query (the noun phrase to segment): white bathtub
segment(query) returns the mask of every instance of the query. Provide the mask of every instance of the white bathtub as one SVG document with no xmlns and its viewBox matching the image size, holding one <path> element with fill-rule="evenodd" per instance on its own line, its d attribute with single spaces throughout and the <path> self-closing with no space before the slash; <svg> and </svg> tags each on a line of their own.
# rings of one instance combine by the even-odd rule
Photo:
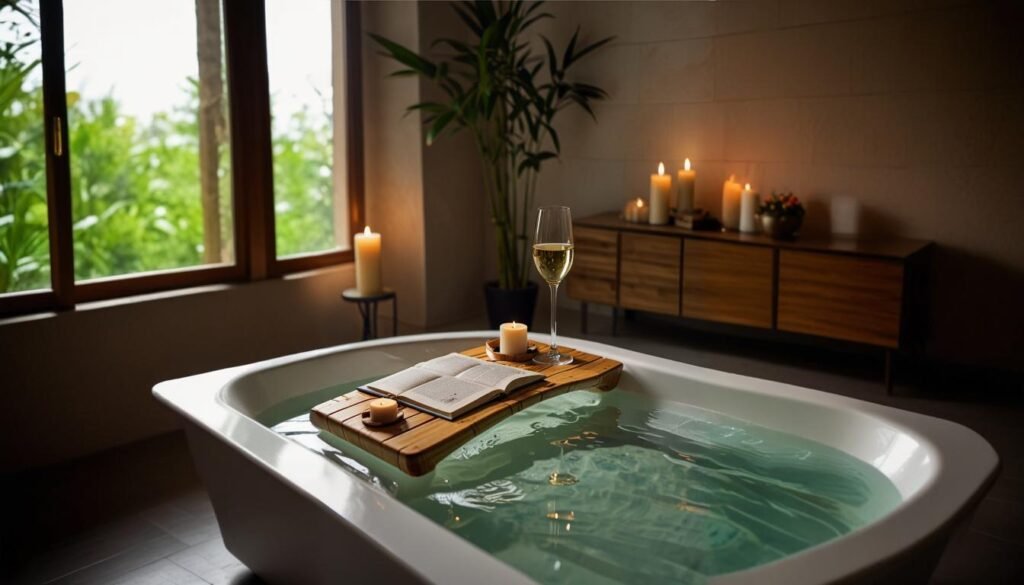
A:
<svg viewBox="0 0 1024 585">
<path fill-rule="evenodd" d="M 488 332 L 461 332 L 386 339 L 329 348 L 161 383 L 153 389 L 156 397 L 181 415 L 196 465 L 207 486 L 228 549 L 268 583 L 287 584 L 427 582 L 448 584 L 531 583 L 530 579 L 325 458 L 280 435 L 254 419 L 274 404 L 344 382 L 364 379 L 447 352 L 464 349 L 488 337 Z M 802 436 L 839 449 L 877 467 L 896 485 L 904 501 L 887 516 L 847 535 L 768 564 L 711 579 L 715 584 L 871 582 L 926 582 L 953 529 L 964 520 L 994 478 L 999 462 L 993 448 L 972 430 L 947 421 L 804 388 L 706 369 L 579 339 L 563 339 L 565 345 L 619 360 L 626 366 L 619 388 L 683 402 Z"/>
</svg>

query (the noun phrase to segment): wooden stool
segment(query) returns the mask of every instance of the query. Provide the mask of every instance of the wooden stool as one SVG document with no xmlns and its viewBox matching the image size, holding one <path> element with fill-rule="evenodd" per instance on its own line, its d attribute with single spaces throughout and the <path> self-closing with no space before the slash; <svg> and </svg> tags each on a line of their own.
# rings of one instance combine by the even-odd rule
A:
<svg viewBox="0 0 1024 585">
<path fill-rule="evenodd" d="M 348 302 L 356 303 L 363 321 L 362 340 L 373 339 L 377 337 L 377 324 L 378 304 L 382 301 L 391 300 L 392 304 L 393 336 L 397 336 L 398 327 L 397 312 L 397 294 L 394 290 L 386 288 L 381 292 L 370 295 L 363 295 L 355 288 L 345 289 L 341 295 L 342 299 Z"/>
</svg>

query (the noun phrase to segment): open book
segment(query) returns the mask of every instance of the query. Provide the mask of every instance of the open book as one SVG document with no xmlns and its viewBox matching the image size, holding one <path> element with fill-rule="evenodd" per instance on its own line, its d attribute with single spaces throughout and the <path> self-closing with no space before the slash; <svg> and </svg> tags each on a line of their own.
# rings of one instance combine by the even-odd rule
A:
<svg viewBox="0 0 1024 585">
<path fill-rule="evenodd" d="M 476 407 L 531 383 L 543 379 L 543 375 L 512 367 L 488 362 L 455 353 L 451 353 L 419 364 L 368 384 L 361 389 L 370 393 L 395 399 L 399 402 L 444 418 L 451 420 Z"/>
</svg>

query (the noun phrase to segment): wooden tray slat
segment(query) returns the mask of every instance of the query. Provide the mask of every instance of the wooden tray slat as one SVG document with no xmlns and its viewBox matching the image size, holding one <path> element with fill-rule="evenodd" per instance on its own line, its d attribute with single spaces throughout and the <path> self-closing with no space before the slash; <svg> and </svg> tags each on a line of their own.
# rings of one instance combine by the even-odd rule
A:
<svg viewBox="0 0 1024 585">
<path fill-rule="evenodd" d="M 411 475 L 422 475 L 432 470 L 442 459 L 474 436 L 483 432 L 518 411 L 542 400 L 574 390 L 589 388 L 607 390 L 616 387 L 623 365 L 614 360 L 568 348 L 559 349 L 574 356 L 573 363 L 561 366 L 546 366 L 529 363 L 497 362 L 510 366 L 546 374 L 545 379 L 451 421 L 405 407 L 406 419 L 388 427 L 366 427 L 362 422 L 362 415 L 369 407 L 368 401 L 375 396 L 358 391 L 353 391 L 315 406 L 310 412 L 310 420 L 317 427 L 354 444 Z M 460 352 L 468 356 L 487 359 L 485 347 L 479 346 Z M 546 344 L 533 342 L 541 353 L 550 347 Z"/>
</svg>

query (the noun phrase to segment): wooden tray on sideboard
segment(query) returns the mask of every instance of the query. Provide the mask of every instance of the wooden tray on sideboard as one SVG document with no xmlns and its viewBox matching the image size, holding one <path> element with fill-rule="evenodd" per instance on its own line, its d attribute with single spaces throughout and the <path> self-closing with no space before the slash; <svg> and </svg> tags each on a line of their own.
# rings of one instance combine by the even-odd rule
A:
<svg viewBox="0 0 1024 585">
<path fill-rule="evenodd" d="M 561 366 L 545 366 L 529 363 L 497 362 L 545 374 L 545 379 L 515 392 L 504 398 L 487 404 L 452 421 L 406 407 L 404 420 L 391 426 L 371 428 L 363 425 L 361 417 L 375 396 L 356 390 L 315 406 L 310 412 L 310 420 L 317 427 L 354 444 L 411 475 L 418 476 L 432 471 L 439 461 L 470 439 L 521 409 L 545 399 L 579 389 L 611 390 L 617 384 L 622 370 L 621 362 L 561 346 L 560 351 L 572 354 L 574 362 Z M 481 345 L 460 353 L 473 357 L 486 359 L 485 347 Z M 547 351 L 548 345 L 531 341 L 541 353 Z"/>
</svg>

